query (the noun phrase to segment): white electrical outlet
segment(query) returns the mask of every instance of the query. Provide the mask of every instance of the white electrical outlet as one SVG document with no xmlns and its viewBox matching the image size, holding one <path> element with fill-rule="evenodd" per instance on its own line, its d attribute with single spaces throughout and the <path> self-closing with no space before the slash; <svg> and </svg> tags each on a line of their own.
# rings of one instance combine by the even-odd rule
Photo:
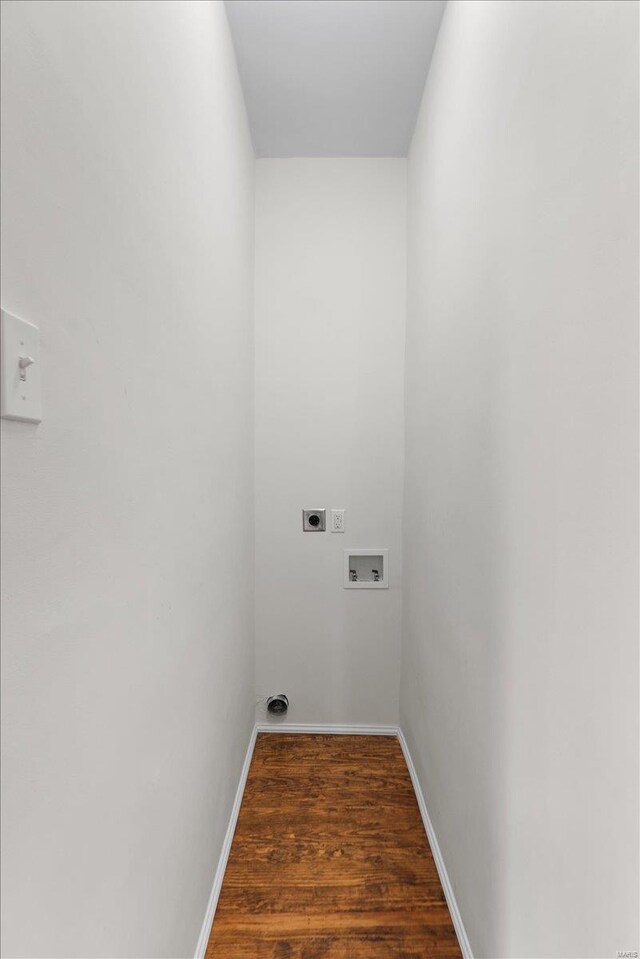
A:
<svg viewBox="0 0 640 959">
<path fill-rule="evenodd" d="M 331 509 L 331 531 L 335 533 L 344 533 L 345 529 L 345 509 Z"/>
</svg>

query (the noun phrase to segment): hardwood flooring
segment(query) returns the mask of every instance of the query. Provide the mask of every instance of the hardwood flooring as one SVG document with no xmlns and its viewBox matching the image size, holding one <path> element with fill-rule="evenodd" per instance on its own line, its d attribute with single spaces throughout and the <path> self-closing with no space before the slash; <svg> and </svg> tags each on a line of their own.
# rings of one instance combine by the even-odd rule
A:
<svg viewBox="0 0 640 959">
<path fill-rule="evenodd" d="M 413 788 L 399 743 L 394 737 L 279 734 L 266 733 L 258 736 L 205 959 L 436 959 L 458 959 L 461 954 L 423 826 Z"/>
</svg>

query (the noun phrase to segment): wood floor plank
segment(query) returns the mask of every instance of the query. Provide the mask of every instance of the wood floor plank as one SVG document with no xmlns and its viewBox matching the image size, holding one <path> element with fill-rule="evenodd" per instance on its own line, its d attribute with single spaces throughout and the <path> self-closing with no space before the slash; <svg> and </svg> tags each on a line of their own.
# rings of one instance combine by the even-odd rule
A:
<svg viewBox="0 0 640 959">
<path fill-rule="evenodd" d="M 460 959 L 461 954 L 424 829 L 403 754 L 395 737 L 369 736 L 287 735 L 263 733 L 258 736 L 205 959 L 432 959 Z"/>
</svg>

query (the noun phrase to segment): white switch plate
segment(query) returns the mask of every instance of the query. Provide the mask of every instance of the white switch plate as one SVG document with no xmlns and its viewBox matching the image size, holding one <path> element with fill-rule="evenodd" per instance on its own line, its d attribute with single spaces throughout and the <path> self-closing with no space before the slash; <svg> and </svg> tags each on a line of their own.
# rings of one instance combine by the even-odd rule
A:
<svg viewBox="0 0 640 959">
<path fill-rule="evenodd" d="M 344 533 L 345 529 L 345 509 L 331 509 L 331 531 L 335 533 Z"/>
<path fill-rule="evenodd" d="M 3 418 L 38 423 L 42 421 L 40 364 L 39 349 L 39 328 L 8 313 L 1 311 L 1 370 L 2 376 L 0 413 Z M 23 370 L 19 363 L 23 358 Z"/>
</svg>

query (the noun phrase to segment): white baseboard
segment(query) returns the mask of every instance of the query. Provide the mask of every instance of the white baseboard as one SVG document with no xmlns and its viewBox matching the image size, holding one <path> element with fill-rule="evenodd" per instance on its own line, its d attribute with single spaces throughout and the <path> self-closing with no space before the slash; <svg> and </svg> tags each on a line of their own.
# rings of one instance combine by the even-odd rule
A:
<svg viewBox="0 0 640 959">
<path fill-rule="evenodd" d="M 464 959 L 473 959 L 473 955 L 451 884 L 430 818 L 417 774 L 407 743 L 400 727 L 396 726 L 353 724 L 329 724 L 256 723 L 250 738 L 216 872 L 194 959 L 204 959 L 222 884 L 257 736 L 259 732 L 278 733 L 308 733 L 346 735 L 377 735 L 397 737 L 405 758 L 432 853 Z"/>
<path fill-rule="evenodd" d="M 241 804 L 257 736 L 257 729 L 255 724 L 250 737 L 237 789 L 214 878 L 213 884 L 195 953 L 195 959 L 204 959 L 208 943 L 229 854 L 231 847 Z"/>
<path fill-rule="evenodd" d="M 377 735 L 398 737 L 398 727 L 393 725 L 337 724 L 302 724 L 275 722 L 273 723 L 259 723 L 255 726 L 258 732 L 281 733 L 333 734 L 340 735 Z"/>
<path fill-rule="evenodd" d="M 453 923 L 464 959 L 474 959 L 463 922 L 447 872 L 432 823 L 429 816 L 425 800 L 413 761 L 408 746 L 401 728 L 398 728 L 397 734 L 407 765 L 415 792 L 426 833 Z"/>
</svg>

